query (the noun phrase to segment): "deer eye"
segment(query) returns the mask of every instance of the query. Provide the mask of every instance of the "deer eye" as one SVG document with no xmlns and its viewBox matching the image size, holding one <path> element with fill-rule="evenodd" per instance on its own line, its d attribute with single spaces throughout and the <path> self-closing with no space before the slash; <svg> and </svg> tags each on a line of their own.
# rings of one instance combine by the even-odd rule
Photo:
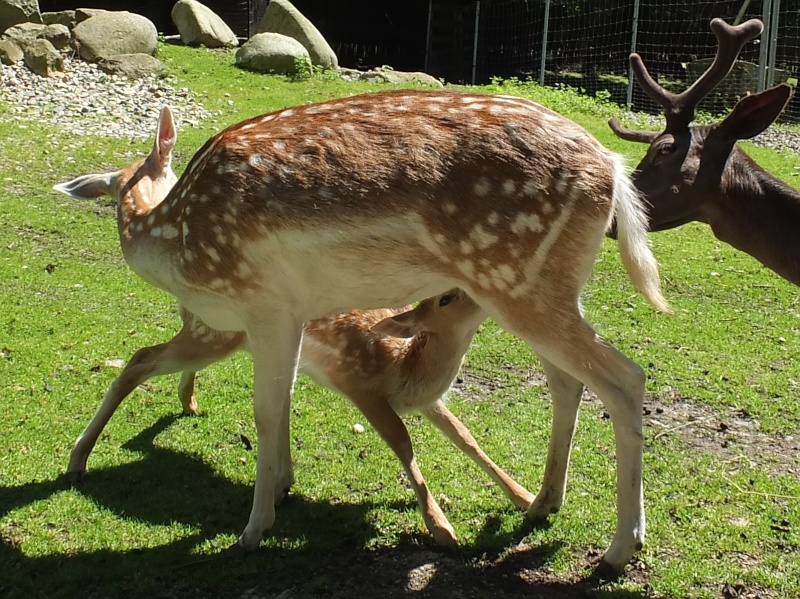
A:
<svg viewBox="0 0 800 599">
<path fill-rule="evenodd" d="M 674 148 L 674 144 L 671 142 L 662 142 L 656 148 L 658 156 L 665 156 L 673 152 Z"/>
<path fill-rule="evenodd" d="M 447 306 L 454 299 L 454 295 L 452 294 L 447 294 L 443 296 L 442 296 L 439 301 L 439 306 L 442 307 Z"/>
</svg>

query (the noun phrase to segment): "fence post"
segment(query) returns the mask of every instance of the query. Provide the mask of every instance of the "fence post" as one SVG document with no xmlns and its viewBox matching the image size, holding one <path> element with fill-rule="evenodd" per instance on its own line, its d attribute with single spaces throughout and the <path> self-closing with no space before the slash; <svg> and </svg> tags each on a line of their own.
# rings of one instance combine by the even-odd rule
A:
<svg viewBox="0 0 800 599">
<path fill-rule="evenodd" d="M 762 22 L 764 26 L 760 42 L 759 55 L 759 64 L 758 77 L 757 92 L 762 92 L 765 88 L 769 45 L 771 20 L 771 8 L 772 0 L 763 0 L 762 5 Z"/>
<path fill-rule="evenodd" d="M 474 42 L 473 45 L 472 68 L 472 85 L 476 85 L 477 57 L 478 52 L 479 30 L 480 4 L 480 1 L 476 1 L 475 6 Z"/>
<path fill-rule="evenodd" d="M 426 49 L 424 63 L 424 72 L 429 73 L 429 56 L 431 49 L 432 21 L 433 4 L 433 0 L 429 0 L 428 7 L 428 19 L 427 24 L 426 45 Z"/>
<path fill-rule="evenodd" d="M 772 0 L 772 6 L 771 23 L 769 33 L 769 56 L 768 65 L 766 86 L 771 88 L 774 84 L 775 76 L 775 66 L 777 50 L 777 44 L 780 10 L 780 0 Z"/>
<path fill-rule="evenodd" d="M 551 3 L 550 0 L 545 0 L 545 8 L 543 24 L 543 31 L 541 55 L 540 65 L 539 82 L 540 85 L 544 85 L 546 60 L 547 49 L 549 28 L 549 23 L 550 7 Z"/>
<path fill-rule="evenodd" d="M 632 30 L 630 54 L 636 52 L 638 37 L 638 24 L 639 8 L 640 4 L 639 0 L 634 0 L 634 6 Z M 633 100 L 634 78 L 633 72 L 629 62 L 628 65 L 628 86 L 626 98 L 627 108 L 631 109 Z"/>
</svg>

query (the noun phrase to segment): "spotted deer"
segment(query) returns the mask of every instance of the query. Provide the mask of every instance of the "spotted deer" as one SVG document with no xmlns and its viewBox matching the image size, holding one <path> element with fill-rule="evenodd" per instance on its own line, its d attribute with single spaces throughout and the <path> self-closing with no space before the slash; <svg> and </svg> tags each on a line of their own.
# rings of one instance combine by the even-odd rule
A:
<svg viewBox="0 0 800 599">
<path fill-rule="evenodd" d="M 734 27 L 720 19 L 713 19 L 710 26 L 719 44 L 714 61 L 707 71 L 686 90 L 678 94 L 669 92 L 653 80 L 639 55 L 631 55 L 630 62 L 638 83 L 651 99 L 664 109 L 666 126 L 663 132 L 639 131 L 627 128 L 614 118 L 609 123 L 616 134 L 625 140 L 648 143 L 650 147 L 633 174 L 634 183 L 652 206 L 649 212 L 649 226 L 652 231 L 671 229 L 692 221 L 707 223 L 717 238 L 749 254 L 787 280 L 800 285 L 800 250 L 795 242 L 800 228 L 800 193 L 762 169 L 736 145 L 736 141 L 755 137 L 775 121 L 790 99 L 792 89 L 786 84 L 742 97 L 727 117 L 714 124 L 691 126 L 697 106 L 730 72 L 743 46 L 762 32 L 763 24 L 756 18 Z"/>
<path fill-rule="evenodd" d="M 299 357 L 304 322 L 339 311 L 401 305 L 459 287 L 504 328 L 524 340 L 540 358 L 553 398 L 552 432 L 542 488 L 526 511 L 529 518 L 547 517 L 563 505 L 569 456 L 583 384 L 595 389 L 611 416 L 617 444 L 617 522 L 615 535 L 597 570 L 602 576 L 617 576 L 645 539 L 642 481 L 642 408 L 645 380 L 642 369 L 600 338 L 582 316 L 578 299 L 612 218 L 616 218 L 620 256 L 634 284 L 657 309 L 669 310 L 660 290 L 657 265 L 647 243 L 645 211 L 620 159 L 573 122 L 531 101 L 517 97 L 441 91 L 392 90 L 283 109 L 240 122 L 213 136 L 192 158 L 181 177 L 157 205 L 139 198 L 136 188 L 172 186 L 166 165 L 148 181 L 147 161 L 164 161 L 176 136 L 169 111 L 162 111 L 154 153 L 143 162 L 114 173 L 84 176 L 56 188 L 75 197 L 98 196 L 98 188 L 109 189 L 126 217 L 118 220 L 122 249 L 129 266 L 147 281 L 173 294 L 183 308 L 217 331 L 244 331 L 254 362 L 254 408 L 258 447 L 253 506 L 236 546 L 254 550 L 275 519 L 275 504 L 291 474 L 284 451 L 290 397 Z"/>
</svg>

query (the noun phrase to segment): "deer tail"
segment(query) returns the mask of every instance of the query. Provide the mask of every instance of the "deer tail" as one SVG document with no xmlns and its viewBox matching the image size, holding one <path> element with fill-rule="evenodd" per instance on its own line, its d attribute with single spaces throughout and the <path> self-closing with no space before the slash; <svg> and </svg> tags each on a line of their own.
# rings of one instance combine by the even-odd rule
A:
<svg viewBox="0 0 800 599">
<path fill-rule="evenodd" d="M 657 262 L 651 250 L 647 236 L 647 214 L 643 199 L 634 186 L 630 178 L 626 173 L 623 156 L 615 155 L 614 188 L 613 192 L 618 243 L 621 259 L 634 285 L 657 310 L 671 314 L 671 308 L 662 295 Z"/>
</svg>

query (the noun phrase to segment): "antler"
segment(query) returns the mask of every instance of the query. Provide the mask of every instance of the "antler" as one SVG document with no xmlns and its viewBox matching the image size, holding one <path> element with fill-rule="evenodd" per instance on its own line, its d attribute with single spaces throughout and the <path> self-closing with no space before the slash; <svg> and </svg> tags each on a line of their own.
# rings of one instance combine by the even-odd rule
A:
<svg viewBox="0 0 800 599">
<path fill-rule="evenodd" d="M 630 57 L 630 64 L 640 86 L 651 99 L 664 108 L 666 119 L 666 131 L 672 131 L 687 127 L 694 118 L 696 105 L 719 83 L 724 79 L 731 70 L 742 47 L 749 41 L 760 35 L 763 29 L 763 23 L 757 19 L 752 19 L 738 26 L 731 26 L 719 18 L 714 18 L 710 25 L 718 41 L 717 53 L 711 66 L 687 89 L 679 94 L 672 93 L 664 89 L 651 77 L 639 55 L 634 52 Z M 625 135 L 616 133 L 625 139 Z"/>
</svg>

